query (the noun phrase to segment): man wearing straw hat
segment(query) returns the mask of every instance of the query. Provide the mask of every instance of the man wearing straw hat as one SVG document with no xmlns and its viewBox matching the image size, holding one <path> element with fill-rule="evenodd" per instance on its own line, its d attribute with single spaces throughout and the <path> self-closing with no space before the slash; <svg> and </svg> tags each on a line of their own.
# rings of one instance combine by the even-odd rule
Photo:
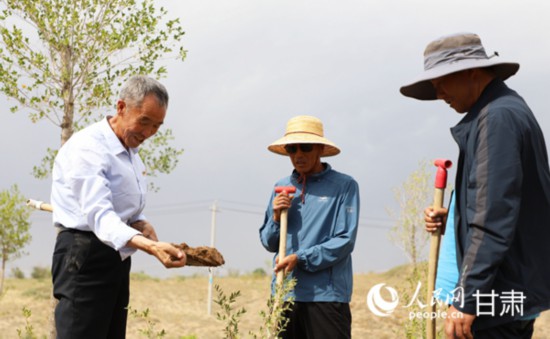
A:
<svg viewBox="0 0 550 339">
<path fill-rule="evenodd" d="M 357 182 L 351 177 L 333 170 L 329 164 L 321 161 L 321 157 L 336 156 L 340 151 L 336 145 L 324 137 L 322 121 L 312 116 L 297 116 L 288 121 L 285 136 L 267 147 L 272 152 L 289 157 L 294 168 L 291 175 L 278 181 L 275 186 L 296 186 L 295 196 L 291 197 L 287 193 L 273 194 L 270 199 L 264 222 L 260 229 L 261 242 L 268 251 L 275 252 L 275 272 L 282 270 L 296 278 L 297 283 L 293 292 L 295 302 L 288 315 L 289 322 L 282 338 L 351 338 L 351 316 L 349 304 L 351 299 L 353 278 L 351 254 L 353 250 L 357 233 L 359 210 L 359 192 Z M 288 209 L 288 223 L 287 254 L 282 261 L 277 259 L 279 244 L 280 216 L 282 209 Z"/>
<path fill-rule="evenodd" d="M 520 64 L 498 60 L 498 54 L 488 57 L 477 34 L 463 33 L 443 37 L 428 44 L 424 54 L 425 71 L 418 80 L 399 89 L 403 95 L 421 100 L 443 100 L 457 112 L 466 116 L 450 130 L 459 147 L 459 154 L 455 187 L 454 231 L 456 238 L 456 256 L 459 274 L 457 285 L 458 295 L 447 313 L 445 332 L 449 338 L 530 338 L 533 333 L 533 325 L 538 313 L 550 308 L 550 245 L 550 174 L 544 137 L 535 117 L 522 97 L 505 85 L 504 81 L 518 71 Z M 432 231 L 445 222 L 446 211 L 437 211 L 429 208 L 425 211 L 426 229 Z"/>
<path fill-rule="evenodd" d="M 164 86 L 148 76 L 134 76 L 127 81 L 121 90 L 120 97 L 116 104 L 117 114 L 106 118 L 74 134 L 60 149 L 54 162 L 51 199 L 53 207 L 53 223 L 60 231 L 57 237 L 52 264 L 53 294 L 59 301 L 55 310 L 55 321 L 58 338 L 125 338 L 129 296 L 129 276 L 132 254 L 138 249 L 156 257 L 166 267 L 180 267 L 186 264 L 186 254 L 169 243 L 158 241 L 155 230 L 142 213 L 145 206 L 145 196 L 147 185 L 145 179 L 145 167 L 138 154 L 138 147 L 148 138 L 155 134 L 164 121 L 168 104 L 168 94 Z"/>
</svg>

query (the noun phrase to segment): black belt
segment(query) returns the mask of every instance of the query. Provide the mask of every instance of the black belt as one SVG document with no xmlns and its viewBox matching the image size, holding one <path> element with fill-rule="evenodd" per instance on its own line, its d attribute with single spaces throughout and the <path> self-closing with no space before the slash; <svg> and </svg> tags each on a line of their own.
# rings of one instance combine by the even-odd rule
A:
<svg viewBox="0 0 550 339">
<path fill-rule="evenodd" d="M 75 233 L 90 234 L 95 234 L 91 231 L 88 231 L 80 230 L 73 228 L 68 228 L 60 224 L 57 225 L 59 226 L 55 226 L 59 229 L 58 233 L 65 232 Z"/>
</svg>

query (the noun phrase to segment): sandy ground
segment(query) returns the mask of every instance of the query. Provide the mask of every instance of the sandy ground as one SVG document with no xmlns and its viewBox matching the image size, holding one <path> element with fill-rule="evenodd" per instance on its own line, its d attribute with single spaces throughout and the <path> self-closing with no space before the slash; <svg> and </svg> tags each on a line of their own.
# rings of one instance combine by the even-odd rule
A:
<svg viewBox="0 0 550 339">
<path fill-rule="evenodd" d="M 166 333 L 165 338 L 223 338 L 225 324 L 217 320 L 215 314 L 221 310 L 212 302 L 212 316 L 207 314 L 208 277 L 185 277 L 160 280 L 148 278 L 137 273 L 132 280 L 131 287 L 132 292 L 130 306 L 139 313 L 149 309 L 147 319 L 131 316 L 128 322 L 128 338 L 148 338 L 142 332 L 148 328 L 147 321 L 153 322 L 152 332 L 157 333 L 163 329 Z M 47 334 L 51 285 L 49 281 L 6 279 L 4 294 L 0 298 L 0 338 L 18 338 L 17 329 L 25 330 L 25 318 L 22 312 L 23 307 L 30 309 L 32 314 L 29 321 L 37 338 L 43 338 Z M 371 313 L 366 306 L 366 296 L 371 287 L 379 283 L 386 283 L 392 287 L 404 282 L 398 271 L 393 270 L 389 273 L 358 275 L 354 278 L 354 293 L 351 305 L 353 319 L 352 334 L 354 338 L 404 338 L 403 322 L 408 320 L 408 311 L 403 307 L 388 317 L 378 317 Z M 242 316 L 239 327 L 242 338 L 250 338 L 249 331 L 258 332 L 262 320 L 260 310 L 266 310 L 266 303 L 269 293 L 269 277 L 240 276 L 234 277 L 215 278 L 213 284 L 218 284 L 227 295 L 238 290 L 242 293 L 235 304 L 236 308 L 246 308 L 246 313 Z M 536 323 L 535 338 L 550 338 L 550 312 L 544 312 Z M 214 298 L 217 293 L 213 290 Z"/>
</svg>

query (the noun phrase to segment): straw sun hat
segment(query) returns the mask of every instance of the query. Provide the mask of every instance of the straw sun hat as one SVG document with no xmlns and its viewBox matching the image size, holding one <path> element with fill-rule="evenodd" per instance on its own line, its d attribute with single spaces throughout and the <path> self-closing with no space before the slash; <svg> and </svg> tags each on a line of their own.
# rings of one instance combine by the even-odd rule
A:
<svg viewBox="0 0 550 339">
<path fill-rule="evenodd" d="M 499 53 L 495 52 L 491 57 L 488 57 L 478 35 L 471 33 L 460 33 L 442 37 L 430 43 L 426 48 L 424 54 L 424 71 L 418 79 L 410 84 L 400 88 L 400 92 L 406 96 L 422 100 L 437 100 L 435 90 L 430 80 L 435 79 L 456 72 L 469 69 L 491 67 L 495 74 L 504 81 L 519 70 L 519 64 L 512 62 L 505 62 L 497 59 Z"/>
<path fill-rule="evenodd" d="M 290 119 L 287 124 L 285 135 L 268 146 L 268 150 L 281 155 L 288 155 L 284 147 L 285 145 L 292 144 L 324 144 L 324 150 L 320 157 L 325 157 L 337 155 L 341 151 L 335 144 L 324 137 L 323 125 L 320 119 L 312 116 L 297 116 Z"/>
</svg>

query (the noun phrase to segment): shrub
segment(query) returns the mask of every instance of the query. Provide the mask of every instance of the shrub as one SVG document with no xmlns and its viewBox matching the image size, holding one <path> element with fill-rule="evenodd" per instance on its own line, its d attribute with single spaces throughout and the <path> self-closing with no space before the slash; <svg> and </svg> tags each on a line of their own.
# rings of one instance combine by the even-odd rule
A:
<svg viewBox="0 0 550 339">
<path fill-rule="evenodd" d="M 30 318 L 32 314 L 31 310 L 26 307 L 23 307 L 22 311 L 23 315 L 25 318 L 25 325 L 24 329 L 16 329 L 19 338 L 26 339 L 33 339 L 37 338 L 34 332 L 34 328 L 33 327 L 30 323 Z"/>
<path fill-rule="evenodd" d="M 252 271 L 252 276 L 255 277 L 265 277 L 267 275 L 266 271 L 262 268 L 256 268 L 256 269 Z"/>
<path fill-rule="evenodd" d="M 51 272 L 50 268 L 46 267 L 35 266 L 32 271 L 31 273 L 31 277 L 34 279 L 42 280 L 51 278 Z"/>
<path fill-rule="evenodd" d="M 14 267 L 16 268 L 12 268 L 11 273 L 12 277 L 14 277 L 16 279 L 25 279 L 25 275 L 23 271 L 18 267 Z"/>
<path fill-rule="evenodd" d="M 129 315 L 137 319 L 142 319 L 145 323 L 145 328 L 138 330 L 141 334 L 148 338 L 162 338 L 166 335 L 166 331 L 163 329 L 157 331 L 155 327 L 159 323 L 156 321 L 151 319 L 148 308 L 143 311 L 139 311 L 128 306 L 128 311 Z"/>
<path fill-rule="evenodd" d="M 238 326 L 240 321 L 240 317 L 246 312 L 246 308 L 235 309 L 233 304 L 237 301 L 236 300 L 240 295 L 240 291 L 232 292 L 228 297 L 224 292 L 219 285 L 214 285 L 215 289 L 217 293 L 217 299 L 213 301 L 220 306 L 222 312 L 216 313 L 216 318 L 221 321 L 226 321 L 226 326 L 224 329 L 225 338 L 231 339 L 235 339 L 239 337 L 239 330 Z"/>
</svg>

